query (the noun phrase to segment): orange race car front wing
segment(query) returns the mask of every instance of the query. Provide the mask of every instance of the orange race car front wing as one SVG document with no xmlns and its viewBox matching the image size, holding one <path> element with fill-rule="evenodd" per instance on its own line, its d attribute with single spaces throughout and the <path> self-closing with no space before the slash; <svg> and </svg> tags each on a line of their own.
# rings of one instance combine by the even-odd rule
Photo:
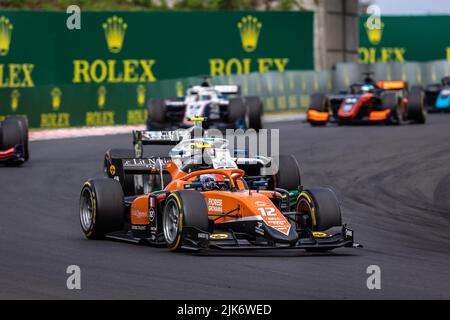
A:
<svg viewBox="0 0 450 320">
<path fill-rule="evenodd" d="M 183 249 L 191 251 L 214 250 L 250 250 L 273 249 L 290 249 L 329 250 L 341 247 L 362 247 L 361 245 L 354 242 L 353 230 L 349 229 L 345 224 L 341 227 L 337 227 L 331 228 L 325 232 L 311 232 L 307 231 L 299 232 L 299 239 L 294 243 L 280 243 L 268 241 L 264 238 L 254 241 L 249 241 L 246 234 L 235 232 L 231 230 L 223 231 L 219 231 L 212 233 L 205 232 L 199 229 L 186 227 L 183 231 L 185 234 L 185 241 L 183 244 Z"/>
</svg>

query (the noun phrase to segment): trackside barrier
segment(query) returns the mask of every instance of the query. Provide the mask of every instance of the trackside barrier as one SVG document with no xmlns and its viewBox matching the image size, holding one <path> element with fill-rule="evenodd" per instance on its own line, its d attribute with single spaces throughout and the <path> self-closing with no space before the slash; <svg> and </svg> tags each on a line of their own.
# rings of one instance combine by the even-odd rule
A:
<svg viewBox="0 0 450 320">
<path fill-rule="evenodd" d="M 147 107 L 149 99 L 182 96 L 187 88 L 200 83 L 201 77 L 188 77 L 177 79 L 163 80 L 145 84 L 123 84 L 91 85 L 47 85 L 30 88 L 0 88 L 0 120 L 7 115 L 16 114 L 27 114 L 31 128 L 52 128 L 78 126 L 101 126 L 121 124 L 143 124 L 147 117 Z M 260 96 L 264 102 L 265 112 L 303 111 L 308 107 L 310 94 L 317 92 L 329 93 L 347 89 L 351 83 L 363 81 L 362 72 L 372 71 L 376 80 L 405 80 L 411 85 L 424 85 L 439 82 L 442 77 L 450 74 L 450 61 L 435 61 L 424 63 L 377 63 L 370 65 L 362 65 L 351 63 L 337 64 L 334 71 L 294 71 L 258 73 L 213 77 L 211 81 L 216 84 L 240 84 L 243 95 L 251 95 Z"/>
</svg>

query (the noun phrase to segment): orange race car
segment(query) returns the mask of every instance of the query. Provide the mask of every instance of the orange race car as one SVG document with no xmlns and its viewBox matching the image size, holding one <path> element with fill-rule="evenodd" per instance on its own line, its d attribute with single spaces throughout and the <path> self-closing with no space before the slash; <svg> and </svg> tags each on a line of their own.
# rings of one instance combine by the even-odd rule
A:
<svg viewBox="0 0 450 320">
<path fill-rule="evenodd" d="M 84 184 L 80 198 L 80 217 L 82 230 L 88 239 L 109 238 L 128 241 L 133 243 L 166 244 L 171 251 L 213 249 L 297 248 L 313 251 L 325 251 L 340 247 L 356 246 L 353 241 L 353 231 L 342 224 L 340 207 L 334 192 L 328 188 L 315 188 L 305 189 L 301 186 L 298 165 L 294 157 L 280 157 L 280 169 L 275 175 L 251 176 L 238 167 L 236 159 L 227 148 L 226 139 L 204 137 L 195 139 L 180 137 L 177 131 L 164 132 L 134 131 L 135 149 L 140 157 L 127 151 L 109 150 L 105 158 L 105 171 L 107 178 L 91 179 Z M 177 144 L 171 151 L 171 157 L 142 157 L 142 143 L 147 144 Z M 292 191 L 280 188 L 293 182 L 286 176 L 294 177 L 298 183 Z"/>
<path fill-rule="evenodd" d="M 425 123 L 426 119 L 426 110 L 424 104 L 424 93 L 421 87 L 415 85 L 409 89 L 407 83 L 403 81 L 381 81 L 375 82 L 370 76 L 371 73 L 367 73 L 363 83 L 355 83 L 350 86 L 350 91 L 332 95 L 328 95 L 316 93 L 311 96 L 311 101 L 310 106 L 307 111 L 307 121 L 313 126 L 322 126 L 331 121 L 337 122 L 340 125 L 360 122 L 395 124 L 399 124 L 403 121 L 410 121 L 418 123 Z"/>
</svg>

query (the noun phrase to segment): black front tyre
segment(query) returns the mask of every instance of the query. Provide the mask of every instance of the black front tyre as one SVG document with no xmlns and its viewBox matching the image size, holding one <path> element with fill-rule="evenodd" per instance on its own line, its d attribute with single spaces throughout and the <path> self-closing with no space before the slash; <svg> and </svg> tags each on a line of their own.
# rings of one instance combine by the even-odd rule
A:
<svg viewBox="0 0 450 320">
<path fill-rule="evenodd" d="M 311 231 L 325 231 L 333 227 L 341 226 L 342 222 L 340 206 L 336 196 L 332 189 L 324 187 L 317 187 L 302 191 L 299 196 L 297 202 L 297 211 L 302 212 L 309 211 L 311 218 Z"/>
<path fill-rule="evenodd" d="M 313 233 L 320 234 L 324 234 L 323 232 L 333 227 L 342 226 L 342 222 L 340 206 L 335 193 L 330 188 L 318 187 L 302 191 L 297 200 L 296 211 L 308 214 L 310 219 L 307 221 L 307 225 Z M 316 252 L 322 252 L 332 250 L 329 248 L 318 248 L 307 249 L 307 251 Z"/>
<path fill-rule="evenodd" d="M 102 178 L 100 179 L 91 179 L 84 184 L 80 196 L 80 221 L 83 232 L 88 239 L 102 239 L 108 233 L 121 230 L 123 227 L 124 215 L 123 192 L 120 183 L 114 180 Z"/>
<path fill-rule="evenodd" d="M 172 251 L 181 251 L 185 239 L 183 239 L 183 230 L 186 226 L 193 227 L 206 232 L 208 231 L 208 211 L 205 199 L 200 192 L 191 190 L 180 190 L 172 193 L 167 197 L 163 213 L 163 231 L 168 248 Z"/>
<path fill-rule="evenodd" d="M 319 93 L 315 93 L 311 95 L 310 100 L 310 105 L 307 111 L 312 110 L 320 112 L 330 112 L 330 102 L 326 94 Z M 309 122 L 311 126 L 324 126 L 327 124 L 328 120 L 324 121 L 317 121 L 309 119 L 308 118 L 308 122 Z"/>
</svg>

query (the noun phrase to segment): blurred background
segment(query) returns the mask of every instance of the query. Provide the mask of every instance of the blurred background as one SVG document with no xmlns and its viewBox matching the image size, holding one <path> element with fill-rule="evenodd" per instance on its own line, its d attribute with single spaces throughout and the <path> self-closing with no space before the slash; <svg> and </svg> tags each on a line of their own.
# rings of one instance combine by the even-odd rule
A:
<svg viewBox="0 0 450 320">
<path fill-rule="evenodd" d="M 315 92 L 334 92 L 345 89 L 353 82 L 361 80 L 362 71 L 373 71 L 378 80 L 404 80 L 411 84 L 426 85 L 437 82 L 450 73 L 450 35 L 447 31 L 450 21 L 450 1 L 442 0 L 425 1 L 415 0 L 283 0 L 279 1 L 237 0 L 102 0 L 90 1 L 52 0 L 0 0 L 0 120 L 10 114 L 26 114 L 32 128 L 55 128 L 75 126 L 97 126 L 123 124 L 143 124 L 147 116 L 148 99 L 181 96 L 190 85 L 199 84 L 199 76 L 210 75 L 214 83 L 240 84 L 243 94 L 256 95 L 263 97 L 265 111 L 269 113 L 302 112 L 308 107 L 310 95 Z"/>
</svg>

